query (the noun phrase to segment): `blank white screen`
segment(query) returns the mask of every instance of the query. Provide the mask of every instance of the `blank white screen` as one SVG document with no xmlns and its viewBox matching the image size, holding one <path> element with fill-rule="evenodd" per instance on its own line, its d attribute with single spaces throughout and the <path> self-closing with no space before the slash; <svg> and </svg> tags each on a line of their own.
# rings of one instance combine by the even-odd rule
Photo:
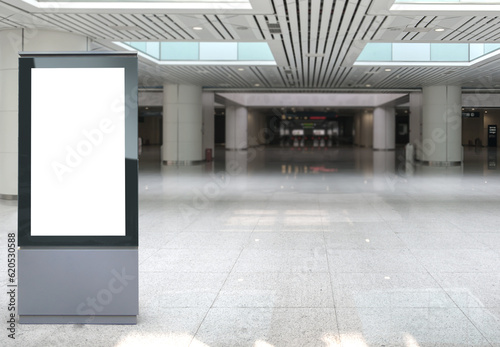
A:
<svg viewBox="0 0 500 347">
<path fill-rule="evenodd" d="M 125 105 L 124 101 L 125 75 L 124 68 L 34 68 L 32 72 L 31 142 L 31 236 L 125 236 L 125 131 L 124 126 Z"/>
</svg>

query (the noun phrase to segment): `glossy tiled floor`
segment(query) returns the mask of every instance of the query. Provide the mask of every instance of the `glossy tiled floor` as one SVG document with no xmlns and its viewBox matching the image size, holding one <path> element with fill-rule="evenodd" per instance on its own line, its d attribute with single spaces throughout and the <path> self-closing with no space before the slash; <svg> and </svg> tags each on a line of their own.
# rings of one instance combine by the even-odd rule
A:
<svg viewBox="0 0 500 347">
<path fill-rule="evenodd" d="M 495 170 L 497 154 L 486 149 L 466 149 L 465 165 L 459 168 L 407 167 L 398 152 L 384 153 L 363 149 L 345 148 L 311 151 L 273 148 L 250 150 L 244 153 L 217 151 L 215 163 L 188 167 L 160 167 L 158 148 L 145 148 L 140 165 L 140 313 L 138 326 L 83 326 L 79 325 L 19 326 L 16 343 L 7 340 L 5 328 L 0 341 L 21 346 L 229 346 L 275 347 L 336 346 L 500 346 L 500 170 Z M 16 206 L 0 200 L 1 259 L 6 259 L 6 233 L 15 231 Z M 3 294 L 1 317 L 7 319 L 6 294 Z M 5 292 L 7 275 L 1 271 L 1 282 Z"/>
</svg>

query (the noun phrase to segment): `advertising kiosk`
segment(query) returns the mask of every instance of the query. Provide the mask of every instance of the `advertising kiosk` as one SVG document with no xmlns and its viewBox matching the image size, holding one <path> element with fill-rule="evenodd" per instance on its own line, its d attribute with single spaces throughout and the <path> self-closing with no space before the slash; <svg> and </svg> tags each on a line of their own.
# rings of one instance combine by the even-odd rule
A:
<svg viewBox="0 0 500 347">
<path fill-rule="evenodd" d="M 19 304 L 19 323 L 136 324 L 138 312 L 138 228 L 137 61 L 136 53 L 20 53 L 19 64 L 19 151 L 18 278 Z"/>
</svg>

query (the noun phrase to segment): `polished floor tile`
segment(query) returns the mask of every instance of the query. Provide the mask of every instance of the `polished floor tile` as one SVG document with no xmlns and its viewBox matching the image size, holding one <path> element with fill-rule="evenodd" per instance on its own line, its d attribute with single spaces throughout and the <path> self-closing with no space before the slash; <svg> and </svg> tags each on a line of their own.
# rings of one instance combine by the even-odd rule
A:
<svg viewBox="0 0 500 347">
<path fill-rule="evenodd" d="M 212 306 L 227 277 L 226 273 L 187 273 L 155 272 L 142 272 L 139 279 L 140 295 L 140 303 L 147 309 L 152 306 L 156 307 L 175 308 L 208 308 Z"/>
<path fill-rule="evenodd" d="M 337 273 L 421 273 L 426 271 L 419 260 L 407 249 L 387 250 L 376 249 L 354 250 L 327 249 L 330 271 Z"/>
<path fill-rule="evenodd" d="M 483 335 L 461 310 L 453 308 L 368 308 L 340 308 L 336 310 L 339 327 L 339 332 L 342 346 L 423 346 L 446 347 L 490 347 L 491 345 Z"/>
<path fill-rule="evenodd" d="M 429 272 L 434 273 L 444 272 L 467 273 L 475 272 L 492 273 L 498 273 L 500 268 L 500 255 L 494 251 L 481 249 L 434 249 L 430 250 L 413 250 L 412 252 Z"/>
<path fill-rule="evenodd" d="M 234 268 L 235 272 L 324 272 L 328 272 L 328 263 L 325 249 L 322 246 L 317 248 L 304 250 L 302 249 L 295 249 L 291 250 L 287 249 L 276 249 L 272 250 L 268 249 L 245 249 L 241 254 Z"/>
<path fill-rule="evenodd" d="M 486 149 L 477 151 L 465 148 L 465 165 L 457 168 L 433 168 L 417 165 L 407 171 L 401 169 L 399 153 L 375 153 L 368 148 L 334 148 L 322 151 L 294 152 L 289 148 L 268 148 L 254 152 L 230 153 L 218 148 L 213 163 L 182 167 L 159 165 L 159 148 L 145 147 L 139 170 L 139 214 L 140 312 L 137 326 L 55 325 L 20 325 L 14 346 L 76 346 L 130 347 L 139 345 L 185 347 L 287 347 L 291 346 L 352 347 L 392 346 L 417 347 L 500 347 L 500 196 L 500 171 L 486 169 Z M 6 245 L 6 233 L 17 231 L 17 203 L 0 200 L 0 244 Z M 8 279 L 6 269 L 0 269 L 0 285 L 5 291 Z M 0 247 L 0 259 L 6 259 L 7 247 Z M 6 307 L 8 298 L 4 294 L 0 299 L 0 307 Z"/>
<path fill-rule="evenodd" d="M 359 307 L 376 308 L 387 308 L 391 307 L 400 308 L 417 308 L 456 307 L 456 303 L 451 299 L 449 295 L 432 276 L 426 273 L 336 273 L 331 275 L 335 304 L 337 308 Z"/>
<path fill-rule="evenodd" d="M 500 308 L 500 272 L 496 268 L 496 272 L 488 273 L 439 273 L 433 274 L 434 278 L 456 304 L 460 308 L 471 307 L 495 307 Z"/>
<path fill-rule="evenodd" d="M 295 307 L 310 308 L 333 307 L 333 299 L 330 279 L 327 273 L 240 273 L 234 272 L 227 280 L 220 292 L 213 307 L 253 307 L 278 308 Z"/>
<path fill-rule="evenodd" d="M 338 335 L 334 309 L 322 308 L 212 308 L 195 337 L 209 346 L 228 347 L 278 346 L 301 347 L 325 347 L 327 341 Z"/>
</svg>

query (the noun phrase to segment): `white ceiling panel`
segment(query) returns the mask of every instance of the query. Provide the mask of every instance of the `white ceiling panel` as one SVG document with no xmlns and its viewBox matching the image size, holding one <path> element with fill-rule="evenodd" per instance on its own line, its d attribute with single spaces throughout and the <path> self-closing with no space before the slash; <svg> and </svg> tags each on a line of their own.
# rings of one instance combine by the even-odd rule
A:
<svg viewBox="0 0 500 347">
<path fill-rule="evenodd" d="M 184 83 L 200 85 L 212 89 L 228 90 L 281 91 L 286 87 L 290 90 L 319 92 L 339 89 L 367 91 L 378 90 L 413 89 L 432 84 L 458 84 L 468 88 L 500 88 L 500 63 L 495 59 L 468 67 L 391 67 L 391 72 L 376 66 L 351 66 L 367 42 L 449 42 L 500 43 L 500 16 L 483 11 L 458 13 L 434 12 L 423 13 L 389 12 L 391 0 L 276 0 L 252 1 L 256 7 L 253 11 L 230 10 L 212 11 L 71 11 L 46 11 L 36 10 L 18 0 L 0 0 L 0 29 L 19 28 L 41 28 L 71 32 L 87 36 L 94 41 L 94 49 L 120 49 L 112 41 L 143 41 L 268 42 L 277 62 L 277 66 L 243 66 L 244 70 L 239 72 L 235 66 L 156 66 L 151 62 L 141 59 L 140 70 L 141 84 L 145 87 L 157 87 L 165 83 Z M 193 30 L 199 26 L 203 30 Z"/>
</svg>

